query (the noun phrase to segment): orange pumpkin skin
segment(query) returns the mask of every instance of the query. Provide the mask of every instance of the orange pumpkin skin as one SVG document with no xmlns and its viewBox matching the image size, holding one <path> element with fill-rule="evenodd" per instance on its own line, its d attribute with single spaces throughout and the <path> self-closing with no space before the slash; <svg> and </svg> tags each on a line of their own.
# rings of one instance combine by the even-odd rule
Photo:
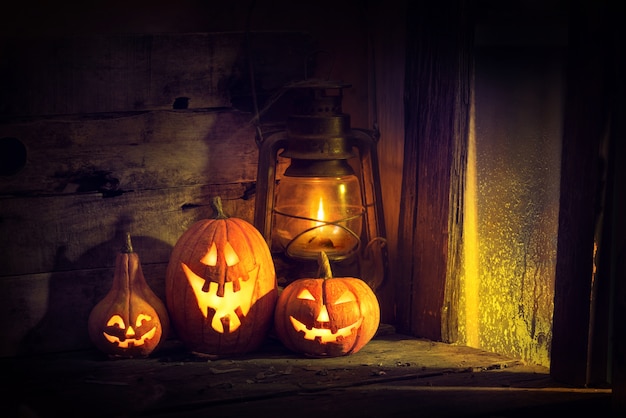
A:
<svg viewBox="0 0 626 418">
<path fill-rule="evenodd" d="M 166 303 L 175 329 L 180 340 L 193 351 L 218 357 L 245 353 L 256 350 L 263 342 L 272 324 L 278 290 L 273 260 L 265 240 L 255 227 L 243 219 L 226 217 L 221 210 L 220 201 L 217 219 L 207 219 L 196 222 L 179 238 L 172 251 L 166 275 Z"/>
<path fill-rule="evenodd" d="M 284 345 L 290 350 L 313 357 L 336 357 L 356 353 L 372 339 L 378 328 L 380 320 L 380 307 L 375 294 L 365 282 L 357 278 L 334 278 L 309 278 L 296 280 L 284 288 L 277 302 L 274 319 L 275 333 Z"/>
<path fill-rule="evenodd" d="M 116 264 L 112 287 L 105 297 L 93 308 L 88 319 L 88 330 L 91 341 L 97 348 L 111 357 L 130 358 L 147 357 L 165 340 L 169 329 L 169 319 L 165 305 L 149 287 L 143 274 L 139 256 L 133 250 L 128 235 L 126 247 L 116 256 Z"/>
</svg>

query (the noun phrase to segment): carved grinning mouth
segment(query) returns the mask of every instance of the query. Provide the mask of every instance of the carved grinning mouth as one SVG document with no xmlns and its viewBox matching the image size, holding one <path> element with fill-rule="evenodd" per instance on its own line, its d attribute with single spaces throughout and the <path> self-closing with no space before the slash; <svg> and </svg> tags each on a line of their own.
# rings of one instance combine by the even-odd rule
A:
<svg viewBox="0 0 626 418">
<path fill-rule="evenodd" d="M 104 332 L 103 333 L 106 339 L 111 343 L 116 345 L 121 348 L 129 348 L 130 345 L 134 347 L 144 345 L 145 341 L 153 338 L 156 333 L 156 327 L 154 327 L 144 334 L 141 338 L 137 339 L 131 338 L 127 338 L 123 340 L 117 337 Z"/>
<path fill-rule="evenodd" d="M 304 332 L 304 338 L 308 340 L 313 340 L 318 339 L 322 343 L 337 341 L 340 338 L 344 338 L 352 334 L 353 330 L 360 328 L 362 321 L 362 317 L 356 322 L 346 327 L 338 329 L 333 333 L 331 329 L 323 328 L 313 328 L 309 329 L 301 322 L 296 319 L 291 315 L 290 318 L 292 325 L 297 332 Z"/>
<path fill-rule="evenodd" d="M 215 311 L 211 320 L 211 327 L 219 333 L 232 332 L 236 331 L 241 325 L 241 321 L 249 312 L 252 302 L 257 275 L 260 267 L 256 266 L 249 274 L 249 278 L 246 282 L 238 278 L 239 288 L 238 292 L 233 290 L 233 281 L 224 283 L 224 295 L 220 297 L 217 294 L 218 283 L 210 281 L 208 291 L 203 291 L 206 280 L 193 272 L 185 263 L 181 263 L 184 272 L 195 295 L 198 306 L 205 318 L 209 318 L 209 310 Z"/>
</svg>

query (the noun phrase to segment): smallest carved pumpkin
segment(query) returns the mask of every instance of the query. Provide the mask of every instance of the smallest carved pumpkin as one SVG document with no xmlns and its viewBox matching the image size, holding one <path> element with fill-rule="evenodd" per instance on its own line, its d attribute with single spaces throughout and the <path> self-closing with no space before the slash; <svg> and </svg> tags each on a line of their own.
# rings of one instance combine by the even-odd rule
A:
<svg viewBox="0 0 626 418">
<path fill-rule="evenodd" d="M 276 334 L 280 340 L 288 349 L 313 357 L 335 357 L 355 353 L 367 344 L 376 333 L 380 320 L 380 308 L 376 296 L 370 287 L 361 279 L 348 277 L 333 278 L 328 257 L 321 251 L 319 260 L 320 270 L 324 272 L 324 278 L 307 278 L 295 280 L 284 288 L 277 302 L 274 320 Z"/>
<path fill-rule="evenodd" d="M 138 254 L 133 251 L 130 235 L 128 233 L 126 243 L 116 258 L 116 264 L 112 287 L 107 295 L 92 309 L 88 321 L 88 327 L 89 335 L 93 343 L 98 349 L 112 357 L 145 357 L 152 353 L 165 338 L 169 327 L 169 318 L 164 304 L 153 292 L 148 285 L 143 274 Z"/>
</svg>

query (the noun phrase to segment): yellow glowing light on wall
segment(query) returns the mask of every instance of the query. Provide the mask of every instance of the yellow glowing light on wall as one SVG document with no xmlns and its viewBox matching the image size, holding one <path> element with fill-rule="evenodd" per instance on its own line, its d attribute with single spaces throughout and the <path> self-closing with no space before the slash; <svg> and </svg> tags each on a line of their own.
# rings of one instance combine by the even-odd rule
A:
<svg viewBox="0 0 626 418">
<path fill-rule="evenodd" d="M 473 99 L 470 108 L 470 117 L 468 141 L 466 182 L 463 232 L 464 238 L 464 295 L 465 299 L 464 308 L 464 323 L 466 344 L 471 347 L 480 347 L 479 334 L 479 264 L 479 256 L 477 222 L 477 187 L 476 154 L 475 107 Z"/>
</svg>

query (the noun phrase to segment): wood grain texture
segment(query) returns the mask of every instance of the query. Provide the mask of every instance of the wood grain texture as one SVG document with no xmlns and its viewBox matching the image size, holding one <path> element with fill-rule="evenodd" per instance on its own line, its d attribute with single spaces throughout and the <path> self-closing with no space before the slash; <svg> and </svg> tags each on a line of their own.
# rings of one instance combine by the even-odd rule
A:
<svg viewBox="0 0 626 418">
<path fill-rule="evenodd" d="M 3 199 L 0 209 L 1 218 L 0 229 L 3 250 L 0 259 L 0 315 L 4 329 L 0 357 L 22 353 L 63 351 L 89 347 L 89 341 L 86 337 L 86 322 L 90 311 L 106 293 L 111 283 L 116 254 L 123 244 L 126 230 L 132 234 L 135 251 L 139 254 L 147 281 L 156 294 L 162 296 L 166 266 L 173 246 L 185 230 L 196 221 L 213 216 L 210 199 L 218 194 L 222 197 L 225 212 L 252 222 L 255 201 L 241 199 L 246 188 L 241 184 L 209 185 L 138 191 L 104 199 L 99 193 L 48 197 Z"/>
<path fill-rule="evenodd" d="M 553 337 L 551 351 L 551 373 L 556 379 L 576 385 L 588 384 L 590 359 L 589 344 L 590 332 L 593 321 L 590 306 L 594 249 L 594 235 L 598 220 L 600 199 L 598 183 L 601 177 L 600 146 L 609 116 L 607 96 L 610 88 L 606 72 L 609 59 L 607 48 L 609 34 L 604 20 L 607 16 L 603 4 L 595 3 L 591 9 L 573 8 L 574 15 L 570 53 L 568 60 L 568 93 L 564 115 L 560 195 L 560 202 L 553 326 Z M 591 7 L 590 1 L 584 4 Z"/>
<path fill-rule="evenodd" d="M 252 222 L 258 154 L 253 123 L 250 60 L 254 61 L 255 91 L 263 112 L 266 99 L 287 83 L 302 77 L 302 61 L 311 48 L 309 35 L 298 32 L 266 32 L 260 33 L 222 32 L 185 34 L 131 34 L 68 36 L 3 37 L 0 46 L 0 145 L 11 152 L 16 151 L 5 144 L 21 144 L 27 152 L 21 168 L 0 175 L 0 279 L 2 323 L 6 331 L 0 354 L 4 356 L 20 353 L 71 350 L 87 346 L 85 322 L 90 311 L 104 291 L 125 233 L 130 232 L 143 264 L 164 270 L 174 243 L 193 222 L 214 215 L 209 202 L 215 196 L 221 196 L 226 214 Z M 3 155 L 2 161 L 17 162 L 20 154 Z M 182 97 L 188 98 L 187 106 L 173 106 Z M 156 272 L 157 286 L 163 274 Z M 272 120 L 268 112 L 264 112 L 265 120 Z"/>
<path fill-rule="evenodd" d="M 92 309 L 109 291 L 113 282 L 114 268 L 74 269 L 37 274 L 3 277 L 0 283 L 0 300 L 4 331 L 0 349 L 0 357 L 9 356 L 68 351 L 93 347 L 87 332 L 87 320 Z M 139 254 L 146 281 L 155 294 L 164 301 L 164 282 L 167 263 L 145 263 L 140 255 L 150 253 L 150 248 L 146 245 Z M 108 253 L 110 248 L 115 252 L 120 250 L 116 245 L 118 240 L 111 240 L 98 249 L 91 249 L 103 253 Z M 165 247 L 163 243 L 158 243 L 146 237 L 138 237 L 144 244 L 152 244 L 152 248 Z"/>
<path fill-rule="evenodd" d="M 117 197 L 103 198 L 99 193 L 46 197 L 2 199 L 0 235 L 4 249 L 0 258 L 0 270 L 3 276 L 29 274 L 68 269 L 95 268 L 113 265 L 114 257 L 110 257 L 121 244 L 111 246 L 103 253 L 92 249 L 106 247 L 110 240 L 118 239 L 123 244 L 123 236 L 127 230 L 134 236 L 144 236 L 151 237 L 171 246 L 191 223 L 213 215 L 210 203 L 212 197 L 220 195 L 224 201 L 225 211 L 233 216 L 238 216 L 251 222 L 254 205 L 254 201 L 241 199 L 246 189 L 242 184 L 227 185 L 209 185 L 129 192 Z M 150 246 L 144 250 L 144 259 L 149 263 L 166 261 L 169 256 L 168 249 Z M 137 238 L 137 247 L 141 248 L 141 238 Z"/>
<path fill-rule="evenodd" d="M 436 5 L 410 4 L 409 15 L 415 24 L 410 24 L 407 41 L 406 116 L 403 178 L 398 240 L 401 245 L 400 254 L 404 264 L 403 278 L 397 285 L 399 328 L 417 336 L 438 340 L 442 339 L 442 319 L 448 262 L 448 250 L 450 206 L 451 175 L 458 133 L 457 128 L 459 77 L 460 66 L 459 41 L 464 25 L 458 25 L 461 14 L 460 3 L 454 1 Z"/>
<path fill-rule="evenodd" d="M 17 196 L 66 195 L 75 193 L 98 192 L 111 196 L 131 191 L 206 184 L 218 184 L 250 182 L 255 180 L 258 151 L 254 139 L 254 129 L 250 122 L 251 113 L 223 110 L 167 110 L 90 115 L 80 115 L 24 119 L 0 124 L 0 137 L 18 138 L 27 148 L 27 163 L 16 175 L 0 177 L 0 195 Z"/>
<path fill-rule="evenodd" d="M 67 114 L 172 109 L 177 98 L 184 97 L 189 98 L 189 108 L 210 108 L 231 107 L 233 98 L 247 97 L 250 103 L 249 59 L 255 60 L 255 75 L 259 81 L 257 88 L 259 96 L 268 95 L 302 71 L 302 63 L 310 48 L 307 34 L 270 32 L 246 34 L 242 32 L 223 33 L 131 34 L 31 37 L 13 35 L 3 38 L 0 65 L 0 115 L 14 116 Z"/>
<path fill-rule="evenodd" d="M 376 24 L 370 26 L 373 33 L 371 58 L 372 62 L 371 77 L 374 90 L 371 101 L 376 101 L 371 116 L 377 123 L 380 130 L 380 139 L 377 144 L 378 150 L 380 179 L 382 194 L 389 262 L 386 281 L 376 296 L 380 297 L 382 321 L 386 323 L 394 323 L 396 310 L 395 283 L 399 280 L 403 280 L 401 273 L 398 241 L 400 204 L 402 192 L 402 173 L 404 149 L 404 91 L 406 36 L 406 26 L 397 22 L 398 16 L 406 15 L 407 1 L 396 1 L 372 5 L 371 13 L 376 16 Z"/>
<path fill-rule="evenodd" d="M 610 254 L 610 258 L 615 261 L 611 266 L 611 282 L 615 288 L 612 295 L 613 320 L 611 324 L 611 331 L 614 336 L 611 347 L 613 355 L 612 361 L 612 384 L 613 410 L 616 416 L 626 416 L 626 333 L 623 328 L 626 321 L 626 218 L 620 214 L 626 213 L 626 193 L 624 193 L 624 184 L 626 184 L 626 122 L 626 106 L 622 98 L 626 96 L 626 52 L 624 39 L 626 34 L 626 28 L 622 25 L 615 24 L 616 38 L 622 40 L 614 45 L 616 58 L 614 62 L 615 74 L 620 75 L 616 81 L 616 87 L 613 91 L 612 112 L 620 117 L 613 118 L 611 124 L 611 145 L 610 154 L 615 160 L 609 173 L 610 195 L 608 201 L 612 203 L 612 208 L 609 212 L 613 214 L 612 221 L 607 223 L 607 228 L 612 228 L 612 238 Z M 619 14 L 614 12 L 611 16 L 613 21 L 619 20 Z"/>
<path fill-rule="evenodd" d="M 254 415 L 265 416 L 295 415 L 310 418 L 322 416 L 351 418 L 396 417 L 460 417 L 471 416 L 515 418 L 533 416 L 540 417 L 582 414 L 586 416 L 610 416 L 610 390 L 578 389 L 565 386 L 551 380 L 546 368 L 524 364 L 513 359 L 471 348 L 409 338 L 394 333 L 375 336 L 360 352 L 344 357 L 312 359 L 290 352 L 272 337 L 258 352 L 234 358 L 212 359 L 190 353 L 178 344 L 164 344 L 160 350 L 146 359 L 107 361 L 102 354 L 92 349 L 52 355 L 5 359 L 0 364 L 8 381 L 15 382 L 4 390 L 9 392 L 4 407 L 10 417 L 31 414 L 38 416 L 75 416 L 77 411 L 90 411 L 91 416 L 119 416 L 121 410 L 126 415 L 169 417 L 237 417 Z"/>
</svg>

